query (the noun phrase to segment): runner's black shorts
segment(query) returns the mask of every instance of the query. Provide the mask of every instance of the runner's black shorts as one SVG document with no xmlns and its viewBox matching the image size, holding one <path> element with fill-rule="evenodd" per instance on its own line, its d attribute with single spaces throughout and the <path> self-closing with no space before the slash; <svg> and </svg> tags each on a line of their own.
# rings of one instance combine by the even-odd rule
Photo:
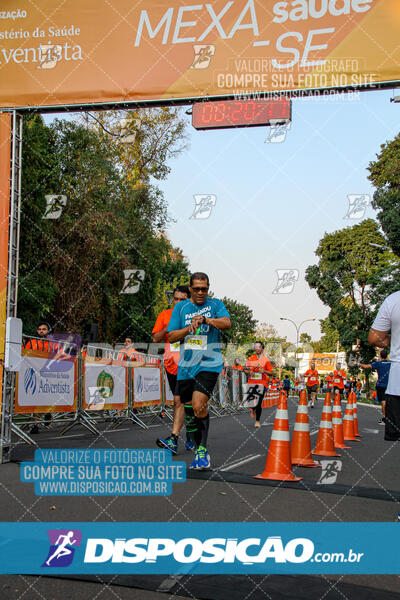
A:
<svg viewBox="0 0 400 600">
<path fill-rule="evenodd" d="M 385 418 L 385 432 L 384 439 L 388 441 L 396 441 L 400 440 L 400 396 L 394 395 L 386 394 L 385 401 L 386 399 Z"/>
<path fill-rule="evenodd" d="M 344 392 L 344 388 L 340 388 L 335 386 L 333 389 L 334 396 L 336 395 L 336 391 L 337 391 L 341 394 L 339 395 L 342 396 Z"/>
<path fill-rule="evenodd" d="M 169 386 L 173 395 L 175 396 L 179 396 L 179 383 L 177 380 L 177 375 L 171 373 L 166 370 L 167 379 L 168 379 Z"/>
<path fill-rule="evenodd" d="M 386 388 L 378 386 L 376 386 L 377 398 L 378 402 L 381 403 L 386 400 L 385 398 Z"/>
<path fill-rule="evenodd" d="M 316 383 L 315 385 L 309 386 L 307 386 L 307 390 L 308 394 L 310 394 L 314 392 L 317 392 L 318 390 L 318 386 Z"/>
<path fill-rule="evenodd" d="M 179 388 L 181 400 L 182 403 L 190 403 L 192 400 L 192 395 L 194 391 L 199 391 L 205 394 L 209 399 L 211 396 L 218 378 L 219 374 L 215 372 L 205 371 L 198 372 L 193 379 L 179 380 Z"/>
</svg>

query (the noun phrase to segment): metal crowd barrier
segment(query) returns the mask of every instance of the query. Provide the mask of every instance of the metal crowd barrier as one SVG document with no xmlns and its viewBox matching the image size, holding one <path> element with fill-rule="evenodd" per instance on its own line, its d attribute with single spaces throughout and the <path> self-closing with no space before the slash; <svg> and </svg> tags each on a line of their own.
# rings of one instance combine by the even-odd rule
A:
<svg viewBox="0 0 400 600">
<path fill-rule="evenodd" d="M 18 399 L 16 394 L 12 417 L 12 431 L 25 442 L 37 446 L 37 442 L 29 434 L 29 430 L 32 425 L 49 430 L 56 430 L 61 437 L 77 425 L 82 425 L 87 431 L 96 436 L 101 434 L 100 423 L 108 423 L 111 429 L 116 429 L 128 420 L 144 429 L 160 424 L 160 418 L 173 419 L 173 407 L 166 397 L 166 388 L 168 384 L 162 356 L 136 352 L 129 361 L 121 361 L 123 349 L 114 350 L 108 347 L 88 346 L 83 353 L 72 342 L 55 342 L 58 346 L 53 348 L 58 353 L 50 359 L 48 354 L 37 349 L 35 343 L 33 349 L 34 357 L 54 361 L 68 360 L 74 364 L 75 372 L 76 391 L 73 410 L 69 410 L 65 407 L 57 412 L 57 401 L 51 407 L 37 406 L 34 412 L 28 413 L 30 406 L 16 409 Z M 125 367 L 125 396 L 115 409 L 108 403 L 89 405 L 85 388 L 85 367 L 87 363 L 98 367 L 102 365 L 119 366 Z M 245 410 L 243 406 L 244 395 L 243 390 L 246 377 L 242 371 L 226 367 L 219 377 L 210 401 L 210 414 L 219 417 L 235 414 Z M 142 404 L 135 402 L 134 379 L 134 370 L 139 367 L 155 367 L 160 369 L 160 397 L 152 403 Z M 27 341 L 40 338 L 25 338 L 24 348 L 31 346 Z"/>
<path fill-rule="evenodd" d="M 246 410 L 243 405 L 244 397 L 244 385 L 247 379 L 244 373 L 231 367 L 225 367 L 219 377 L 210 401 L 210 412 L 218 417 L 234 414 Z"/>
</svg>

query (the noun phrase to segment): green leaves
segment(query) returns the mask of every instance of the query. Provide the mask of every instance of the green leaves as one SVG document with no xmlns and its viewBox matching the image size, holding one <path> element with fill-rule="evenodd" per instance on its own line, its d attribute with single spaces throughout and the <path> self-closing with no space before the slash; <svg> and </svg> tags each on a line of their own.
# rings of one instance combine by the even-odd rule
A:
<svg viewBox="0 0 400 600">
<path fill-rule="evenodd" d="M 231 317 L 231 329 L 222 332 L 222 338 L 224 342 L 229 342 L 235 344 L 241 344 L 250 340 L 251 336 L 255 333 L 255 329 L 257 325 L 257 320 L 254 319 L 253 312 L 248 306 L 226 297 L 222 299 Z"/>
<path fill-rule="evenodd" d="M 357 339 L 361 339 L 361 354 L 364 362 L 370 359 L 373 352 L 367 342 L 368 332 L 372 324 L 376 309 L 373 293 L 375 279 L 378 273 L 388 269 L 394 255 L 387 251 L 386 243 L 377 223 L 371 219 L 367 219 L 358 224 L 326 235 L 319 243 L 316 254 L 319 258 L 319 264 L 308 267 L 306 271 L 306 279 L 310 286 L 316 290 L 320 298 L 330 309 L 329 319 L 333 329 L 339 332 L 340 340 L 345 350 L 350 351 Z M 324 340 L 330 345 L 333 340 L 330 333 L 330 339 Z"/>
<path fill-rule="evenodd" d="M 55 326 L 56 331 L 82 332 L 86 322 L 98 322 L 100 340 L 107 342 L 117 341 L 129 333 L 137 341 L 151 341 L 151 330 L 154 324 L 159 285 L 184 275 L 188 281 L 188 267 L 180 250 L 173 247 L 163 232 L 168 222 L 167 206 L 161 190 L 147 182 L 156 167 L 140 180 L 132 172 L 125 169 L 125 159 L 118 144 L 100 128 L 96 129 L 73 121 L 55 121 L 48 127 L 39 116 L 25 118 L 24 125 L 21 238 L 20 294 L 18 312 L 24 323 L 24 332 L 34 334 L 38 320 L 45 315 Z M 165 142 L 165 123 L 171 124 L 161 110 L 153 109 L 150 120 L 146 116 L 146 133 L 153 127 L 150 138 L 160 143 L 152 159 L 157 163 L 160 177 L 167 167 L 162 163 L 172 154 L 159 150 Z M 65 194 L 67 202 L 59 219 L 43 220 L 47 194 Z M 124 284 L 124 269 L 141 269 L 146 273 L 136 294 L 120 294 Z M 172 153 L 182 131 L 174 116 L 174 138 L 168 137 Z M 135 152 L 146 156 L 148 140 L 138 139 Z"/>
</svg>

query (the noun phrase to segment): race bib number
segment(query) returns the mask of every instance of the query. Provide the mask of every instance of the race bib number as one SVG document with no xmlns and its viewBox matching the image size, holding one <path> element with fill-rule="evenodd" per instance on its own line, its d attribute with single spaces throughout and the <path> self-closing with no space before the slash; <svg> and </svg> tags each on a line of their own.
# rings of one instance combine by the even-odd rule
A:
<svg viewBox="0 0 400 600">
<path fill-rule="evenodd" d="M 260 380 L 261 382 L 262 378 L 262 374 L 260 373 L 252 372 L 250 376 L 252 380 Z"/>
<path fill-rule="evenodd" d="M 170 343 L 170 352 L 179 352 L 180 350 L 180 342 L 178 341 L 174 343 Z"/>
<path fill-rule="evenodd" d="M 185 339 L 185 350 L 190 350 L 205 351 L 207 348 L 207 336 L 198 335 L 194 335 Z"/>
</svg>

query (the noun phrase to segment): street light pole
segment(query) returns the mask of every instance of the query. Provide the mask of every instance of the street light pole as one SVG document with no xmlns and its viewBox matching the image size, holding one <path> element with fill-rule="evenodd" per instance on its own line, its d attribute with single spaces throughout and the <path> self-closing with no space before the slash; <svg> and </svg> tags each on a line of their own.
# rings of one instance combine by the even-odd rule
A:
<svg viewBox="0 0 400 600">
<path fill-rule="evenodd" d="M 292 319 L 281 317 L 280 320 L 285 320 L 290 322 L 295 326 L 296 330 L 296 346 L 295 359 L 296 363 L 295 370 L 295 379 L 298 375 L 298 372 L 299 368 L 297 356 L 298 352 L 299 340 L 300 329 L 303 324 L 310 321 L 314 321 L 317 319 L 313 318 L 303 320 L 298 326 Z"/>
</svg>

